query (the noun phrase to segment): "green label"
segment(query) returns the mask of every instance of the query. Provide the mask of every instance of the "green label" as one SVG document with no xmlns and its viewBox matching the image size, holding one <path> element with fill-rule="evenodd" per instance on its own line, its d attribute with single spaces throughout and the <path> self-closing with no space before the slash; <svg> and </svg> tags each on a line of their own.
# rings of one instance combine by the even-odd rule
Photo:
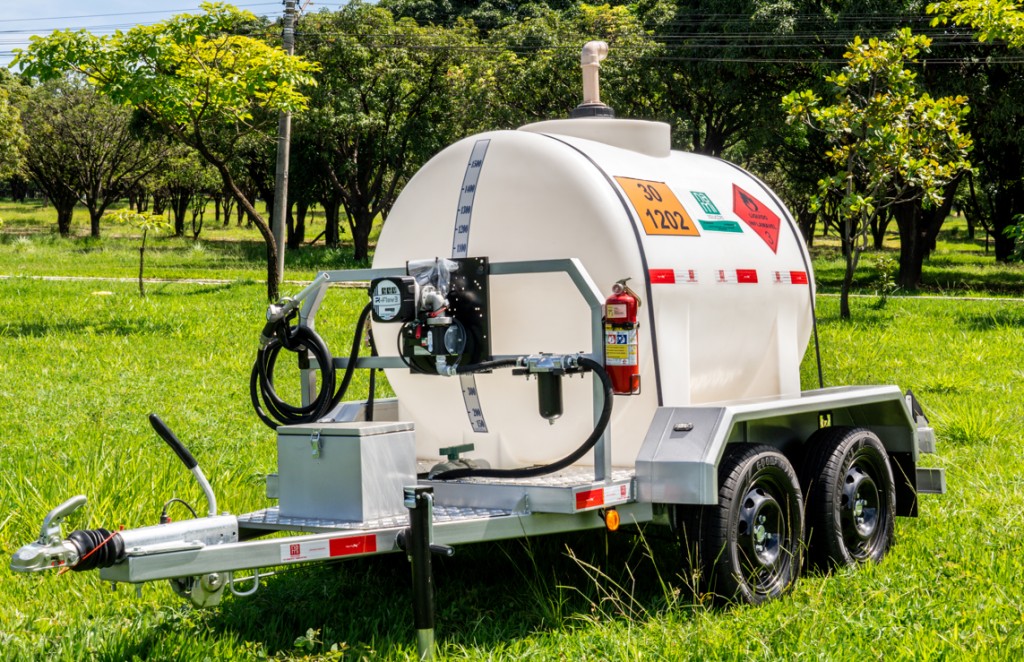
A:
<svg viewBox="0 0 1024 662">
<path fill-rule="evenodd" d="M 731 233 L 742 233 L 742 229 L 739 223 L 735 221 L 724 221 L 700 220 L 699 224 L 705 231 Z"/>
<path fill-rule="evenodd" d="M 699 191 L 691 191 L 691 193 L 705 213 L 713 215 L 721 215 L 718 209 L 707 194 Z"/>
</svg>

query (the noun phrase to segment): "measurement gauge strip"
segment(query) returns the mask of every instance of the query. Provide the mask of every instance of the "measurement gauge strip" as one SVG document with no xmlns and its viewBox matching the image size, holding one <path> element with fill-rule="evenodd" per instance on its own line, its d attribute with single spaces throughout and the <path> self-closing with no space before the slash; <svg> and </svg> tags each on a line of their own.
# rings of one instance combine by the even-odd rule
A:
<svg viewBox="0 0 1024 662">
<path fill-rule="evenodd" d="M 468 161 L 461 189 L 455 223 L 452 248 L 452 258 L 463 258 L 468 256 L 468 244 L 474 201 L 481 170 L 489 144 L 489 138 L 476 141 Z M 473 431 L 477 433 L 487 433 L 488 429 L 482 410 L 475 375 L 460 375 L 460 383 L 467 414 Z"/>
</svg>

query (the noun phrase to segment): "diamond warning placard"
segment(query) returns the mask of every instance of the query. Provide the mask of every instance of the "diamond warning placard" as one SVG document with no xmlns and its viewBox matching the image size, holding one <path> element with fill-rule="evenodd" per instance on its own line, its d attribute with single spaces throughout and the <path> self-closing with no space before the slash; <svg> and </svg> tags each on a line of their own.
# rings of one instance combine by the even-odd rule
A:
<svg viewBox="0 0 1024 662">
<path fill-rule="evenodd" d="M 777 252 L 780 223 L 780 219 L 774 212 L 752 195 L 733 183 L 733 212 L 740 218 L 759 236 L 763 239 L 773 252 Z"/>
<path fill-rule="evenodd" d="M 616 176 L 615 178 L 629 199 L 641 220 L 646 234 L 653 235 L 700 236 L 700 233 L 678 199 L 666 183 Z"/>
</svg>

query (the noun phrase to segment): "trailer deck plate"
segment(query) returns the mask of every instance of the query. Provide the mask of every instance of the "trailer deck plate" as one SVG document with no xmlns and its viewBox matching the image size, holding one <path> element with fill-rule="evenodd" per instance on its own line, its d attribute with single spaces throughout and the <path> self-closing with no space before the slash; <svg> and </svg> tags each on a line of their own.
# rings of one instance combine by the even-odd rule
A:
<svg viewBox="0 0 1024 662">
<path fill-rule="evenodd" d="M 434 487 L 435 504 L 454 505 L 473 508 L 494 508 L 521 513 L 550 513 L 573 514 L 583 511 L 621 505 L 635 501 L 634 472 L 630 469 L 621 468 L 613 469 L 610 480 L 595 481 L 593 467 L 571 467 L 563 471 L 548 475 L 531 478 L 467 478 L 448 481 L 423 480 L 420 484 L 428 484 Z"/>
<path fill-rule="evenodd" d="M 374 531 L 384 529 L 408 527 L 408 516 L 404 515 L 363 522 L 356 522 L 316 518 L 306 518 L 282 516 L 276 506 L 239 516 L 238 520 L 240 529 L 252 529 L 266 531 L 298 531 L 314 533 L 339 530 L 357 530 Z M 499 517 L 513 514 L 511 510 L 434 505 L 434 523 L 442 523 Z"/>
</svg>

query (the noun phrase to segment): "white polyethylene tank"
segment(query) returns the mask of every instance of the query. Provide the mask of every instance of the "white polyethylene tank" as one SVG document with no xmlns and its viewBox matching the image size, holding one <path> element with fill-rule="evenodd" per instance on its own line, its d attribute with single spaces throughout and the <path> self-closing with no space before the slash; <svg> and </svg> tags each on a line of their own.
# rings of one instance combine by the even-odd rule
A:
<svg viewBox="0 0 1024 662">
<path fill-rule="evenodd" d="M 452 256 L 454 235 L 470 257 L 486 257 L 495 262 L 578 257 L 606 297 L 615 282 L 625 277 L 641 300 L 638 336 L 642 393 L 616 397 L 610 426 L 613 465 L 632 466 L 656 408 L 799 393 L 799 368 L 812 328 L 813 276 L 804 244 L 789 212 L 760 180 L 724 160 L 671 150 L 669 125 L 635 120 L 592 118 L 541 122 L 513 130 L 471 136 L 445 149 L 423 166 L 401 193 L 379 237 L 373 267 L 404 267 L 409 260 Z M 505 370 L 475 376 L 486 432 L 473 432 L 458 378 L 411 374 L 405 369 L 386 372 L 398 398 L 401 419 L 415 422 L 418 457 L 436 459 L 440 447 L 472 442 L 477 450 L 467 456 L 485 459 L 497 468 L 513 468 L 558 460 L 579 446 L 593 428 L 591 376 L 563 379 L 565 414 L 552 425 L 538 415 L 536 383 Z M 490 277 L 492 353 L 496 355 L 593 351 L 588 308 L 564 273 Z M 381 355 L 395 355 L 398 324 L 373 325 Z"/>
</svg>

